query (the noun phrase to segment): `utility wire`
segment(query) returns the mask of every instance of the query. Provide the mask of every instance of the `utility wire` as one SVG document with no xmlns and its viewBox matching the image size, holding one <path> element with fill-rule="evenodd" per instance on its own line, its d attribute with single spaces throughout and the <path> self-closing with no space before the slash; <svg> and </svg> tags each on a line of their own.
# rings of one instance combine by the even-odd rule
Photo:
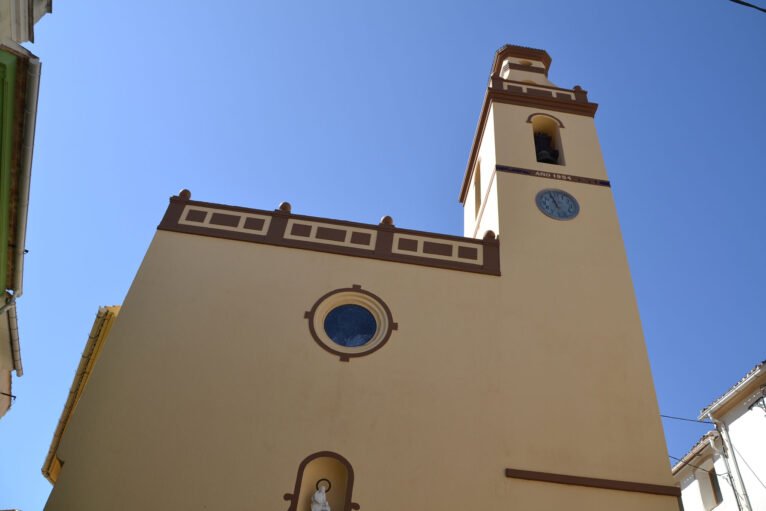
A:
<svg viewBox="0 0 766 511">
<path fill-rule="evenodd" d="M 752 468 L 747 462 L 743 455 L 732 445 L 732 447 L 742 460 L 762 487 L 766 488 L 766 484 L 761 480 Z M 707 421 L 671 416 L 660 414 L 661 417 L 671 419 L 706 424 L 714 425 L 714 423 Z M 708 473 L 712 472 L 703 468 L 691 464 L 673 456 L 668 456 L 672 459 L 694 468 L 702 470 Z M 737 0 L 730 0 L 735 1 Z"/>
<path fill-rule="evenodd" d="M 766 13 L 766 9 L 763 8 L 749 3 L 742 0 L 729 0 L 732 2 L 752 8 L 762 12 Z"/>
<path fill-rule="evenodd" d="M 661 417 L 669 419 L 679 420 L 683 421 L 699 423 L 712 425 L 714 424 L 713 422 L 687 418 L 672 416 L 660 414 Z"/>
<path fill-rule="evenodd" d="M 754 476 L 763 487 L 766 488 L 766 485 L 761 480 L 752 468 L 747 462 L 744 457 L 736 448 L 732 443 L 732 447 L 734 450 Z"/>
<path fill-rule="evenodd" d="M 708 470 L 696 465 L 686 462 L 679 458 L 674 457 L 669 455 L 669 459 L 670 458 L 687 466 L 701 470 L 709 474 L 714 473 L 718 477 L 725 478 L 723 479 L 727 480 L 728 472 L 723 473 L 719 474 L 713 470 Z"/>
<path fill-rule="evenodd" d="M 701 467 L 692 464 L 687 462 L 685 462 L 681 459 L 673 456 L 668 455 L 670 456 L 668 457 L 687 466 L 694 468 L 710 473 L 710 471 Z"/>
</svg>

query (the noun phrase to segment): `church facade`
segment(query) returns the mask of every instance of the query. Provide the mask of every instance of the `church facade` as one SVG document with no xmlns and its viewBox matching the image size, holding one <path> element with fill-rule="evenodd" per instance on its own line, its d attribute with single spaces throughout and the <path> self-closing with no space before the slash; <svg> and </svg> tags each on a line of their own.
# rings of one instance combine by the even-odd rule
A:
<svg viewBox="0 0 766 511">
<path fill-rule="evenodd" d="M 672 479 L 644 341 L 616 212 L 593 121 L 597 107 L 580 87 L 561 89 L 547 80 L 551 59 L 545 51 L 506 45 L 496 54 L 460 197 L 465 215 L 464 237 L 400 229 L 387 217 L 373 225 L 294 214 L 286 203 L 273 211 L 201 202 L 184 189 L 170 204 L 73 410 L 68 411 L 50 456 L 57 473 L 46 509 L 229 509 L 333 511 L 400 509 L 458 510 L 473 509 L 677 511 L 679 490 Z"/>
</svg>

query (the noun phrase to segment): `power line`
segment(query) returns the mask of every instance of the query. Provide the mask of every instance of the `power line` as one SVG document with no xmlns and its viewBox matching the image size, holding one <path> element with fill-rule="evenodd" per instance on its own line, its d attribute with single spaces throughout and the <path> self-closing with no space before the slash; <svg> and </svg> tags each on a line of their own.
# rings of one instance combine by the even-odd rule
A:
<svg viewBox="0 0 766 511">
<path fill-rule="evenodd" d="M 699 466 L 686 462 L 679 458 L 674 457 L 669 455 L 669 459 L 670 458 L 687 466 L 701 470 L 709 474 L 713 473 L 718 477 L 725 478 L 723 479 L 728 480 L 727 476 L 729 475 L 728 472 L 722 474 L 718 474 L 714 469 L 711 470 L 705 469 Z"/>
<path fill-rule="evenodd" d="M 661 414 L 659 415 L 664 418 L 684 421 L 705 424 L 714 425 L 714 423 L 713 422 L 687 418 L 665 415 Z"/>
<path fill-rule="evenodd" d="M 765 488 L 766 488 L 766 484 L 761 480 L 752 468 L 747 462 L 744 457 L 736 448 L 732 443 L 732 447 L 737 454 L 742 460 L 747 467 L 751 472 L 758 482 Z"/>
<path fill-rule="evenodd" d="M 766 9 L 763 8 L 749 3 L 742 0 L 729 0 L 732 2 L 752 8 L 762 12 L 766 13 Z"/>
</svg>

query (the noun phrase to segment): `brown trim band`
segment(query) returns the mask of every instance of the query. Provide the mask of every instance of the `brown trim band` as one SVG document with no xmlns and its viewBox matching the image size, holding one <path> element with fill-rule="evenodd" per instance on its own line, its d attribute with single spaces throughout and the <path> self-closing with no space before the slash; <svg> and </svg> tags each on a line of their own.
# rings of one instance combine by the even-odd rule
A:
<svg viewBox="0 0 766 511">
<path fill-rule="evenodd" d="M 679 487 L 605 479 L 566 475 L 506 468 L 505 473 L 506 477 L 510 478 L 552 483 L 572 485 L 604 489 L 623 491 L 678 497 L 682 494 Z"/>
<path fill-rule="evenodd" d="M 496 165 L 496 171 L 504 172 L 543 178 L 573 182 L 606 187 L 611 187 L 610 181 L 606 180 L 596 179 L 573 175 L 537 170 L 525 169 L 501 165 Z"/>
<path fill-rule="evenodd" d="M 268 211 L 189 200 L 188 195 L 173 196 L 158 229 L 168 231 L 316 251 L 445 269 L 500 276 L 499 239 L 484 240 L 404 229 L 384 224 L 374 225 L 293 214 L 280 210 Z"/>
</svg>

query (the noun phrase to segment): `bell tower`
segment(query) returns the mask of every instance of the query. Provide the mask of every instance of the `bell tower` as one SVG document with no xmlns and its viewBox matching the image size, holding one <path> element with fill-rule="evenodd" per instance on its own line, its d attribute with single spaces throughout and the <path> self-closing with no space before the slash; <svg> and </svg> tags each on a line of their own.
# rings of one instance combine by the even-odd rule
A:
<svg viewBox="0 0 766 511">
<path fill-rule="evenodd" d="M 459 199 L 464 206 L 464 229 L 466 237 L 481 237 L 488 229 L 500 235 L 497 172 L 512 173 L 519 175 L 533 175 L 539 178 L 609 187 L 593 120 L 598 105 L 588 101 L 587 92 L 577 85 L 570 89 L 557 87 L 547 78 L 552 59 L 546 51 L 507 44 L 496 53 L 478 126 Z"/>
<path fill-rule="evenodd" d="M 664 437 L 639 316 L 613 198 L 593 121 L 597 108 L 581 87 L 561 88 L 547 78 L 552 59 L 545 50 L 508 45 L 496 52 L 460 195 L 464 210 L 464 236 L 482 239 L 489 230 L 499 237 L 503 311 L 497 319 L 506 333 L 501 341 L 514 346 L 517 356 L 506 368 L 518 383 L 509 403 L 522 418 L 513 428 L 518 447 L 508 457 L 508 474 L 514 491 L 531 494 L 544 489 L 526 481 L 524 474 L 534 473 L 550 487 L 557 477 L 582 482 L 599 480 L 602 488 L 608 488 L 609 481 L 629 482 L 638 494 L 653 486 L 672 486 Z M 671 491 L 654 506 L 636 494 L 637 509 L 675 509 Z"/>
</svg>

